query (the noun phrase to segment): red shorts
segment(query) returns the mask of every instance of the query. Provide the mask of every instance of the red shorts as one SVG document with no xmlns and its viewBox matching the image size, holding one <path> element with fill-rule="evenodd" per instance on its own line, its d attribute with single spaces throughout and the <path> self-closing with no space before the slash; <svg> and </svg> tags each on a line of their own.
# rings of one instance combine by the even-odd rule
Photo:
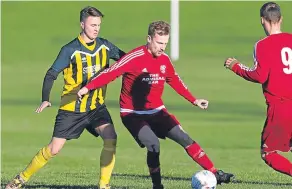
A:
<svg viewBox="0 0 292 189">
<path fill-rule="evenodd" d="M 143 126 L 148 125 L 158 138 L 165 139 L 169 131 L 174 127 L 180 124 L 175 117 L 175 116 L 167 112 L 167 110 L 163 109 L 156 113 L 152 114 L 138 114 L 132 113 L 125 115 L 121 114 L 121 118 L 124 125 L 128 130 L 134 138 L 138 144 L 142 147 L 144 147 L 141 143 L 138 138 L 138 134 L 140 130 Z"/>
<path fill-rule="evenodd" d="M 263 152 L 267 152 L 278 151 L 286 152 L 289 151 L 292 143 L 292 102 L 289 102 L 286 101 L 282 102 L 278 102 L 269 104 L 267 110 L 267 117 L 264 128 L 262 132 L 261 147 Z"/>
</svg>

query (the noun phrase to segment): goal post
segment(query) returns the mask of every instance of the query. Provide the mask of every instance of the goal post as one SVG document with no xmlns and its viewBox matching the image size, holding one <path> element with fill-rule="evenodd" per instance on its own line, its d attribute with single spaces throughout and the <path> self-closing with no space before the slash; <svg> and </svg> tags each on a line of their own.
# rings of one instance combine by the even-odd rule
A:
<svg viewBox="0 0 292 189">
<path fill-rule="evenodd" d="M 177 61 L 179 58 L 179 0 L 171 0 L 171 9 L 170 13 L 171 19 L 171 23 L 170 48 L 170 56 L 172 61 Z"/>
</svg>

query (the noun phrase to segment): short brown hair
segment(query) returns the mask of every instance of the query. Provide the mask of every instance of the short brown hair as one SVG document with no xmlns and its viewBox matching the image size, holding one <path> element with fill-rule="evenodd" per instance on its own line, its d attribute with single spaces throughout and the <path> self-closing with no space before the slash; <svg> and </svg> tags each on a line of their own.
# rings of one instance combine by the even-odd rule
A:
<svg viewBox="0 0 292 189">
<path fill-rule="evenodd" d="M 80 11 L 80 22 L 84 21 L 84 20 L 90 16 L 99 17 L 104 17 L 104 15 L 97 9 L 94 7 L 88 6 L 84 8 Z"/>
<path fill-rule="evenodd" d="M 160 36 L 164 35 L 168 35 L 170 32 L 170 26 L 167 22 L 163 21 L 159 20 L 161 21 L 156 21 L 151 23 L 150 25 L 149 23 L 148 31 L 148 35 L 152 37 L 156 34 L 160 35 Z"/>
<path fill-rule="evenodd" d="M 272 23 L 276 23 L 280 21 L 281 17 L 281 13 L 280 6 L 277 4 L 273 2 L 269 2 L 267 3 L 266 3 L 261 7 L 260 12 L 260 16 L 267 20 L 268 21 Z"/>
</svg>

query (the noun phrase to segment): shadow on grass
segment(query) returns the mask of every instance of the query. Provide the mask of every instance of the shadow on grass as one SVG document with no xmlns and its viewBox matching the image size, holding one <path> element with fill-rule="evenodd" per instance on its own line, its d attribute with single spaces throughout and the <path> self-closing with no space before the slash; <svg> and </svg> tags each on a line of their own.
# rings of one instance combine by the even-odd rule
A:
<svg viewBox="0 0 292 189">
<path fill-rule="evenodd" d="M 29 185 L 25 185 L 24 189 L 36 189 L 40 188 L 51 189 L 98 189 L 96 185 L 87 185 L 89 186 L 83 185 L 66 185 L 48 184 L 39 184 L 31 185 L 27 184 Z M 111 189 L 138 189 L 138 188 L 130 186 L 111 186 Z M 5 189 L 5 185 L 1 185 L 1 188 Z"/>
<path fill-rule="evenodd" d="M 93 185 L 87 185 L 89 186 L 83 185 L 69 185 L 71 186 L 52 184 L 46 184 L 38 183 L 33 185 L 29 185 L 29 184 L 24 187 L 27 189 L 35 189 L 39 188 L 54 189 L 97 189 L 97 186 Z M 292 183 L 283 183 L 273 182 L 255 181 L 251 181 L 235 180 L 231 183 L 234 184 L 238 184 L 259 185 L 280 186 L 292 187 Z M 122 174 L 124 173 L 116 173 L 112 176 L 117 177 L 121 180 L 123 176 L 126 179 L 135 179 L 133 180 L 140 179 L 146 179 L 150 182 L 150 177 L 147 175 L 124 174 Z M 165 176 L 161 179 L 165 180 L 180 181 L 186 181 L 190 182 L 192 178 L 181 177 Z M 112 187 L 111 185 L 111 189 L 138 189 L 138 187 L 132 186 L 117 186 L 113 185 Z M 1 184 L 1 188 L 5 188 L 5 184 Z M 1 181 L 3 182 L 1 183 L 7 183 L 5 182 Z"/>
<path fill-rule="evenodd" d="M 236 179 L 231 183 L 234 184 L 241 184 L 258 185 L 262 185 L 279 186 L 292 186 L 292 183 L 282 183 L 272 182 L 250 181 L 236 180 Z M 125 177 L 138 178 L 149 179 L 151 178 L 147 175 L 141 175 L 127 174 L 123 174 L 117 173 L 113 175 L 116 177 Z M 183 181 L 191 181 L 191 178 L 182 177 L 164 176 L 163 176 L 162 180 L 166 180 Z"/>
</svg>

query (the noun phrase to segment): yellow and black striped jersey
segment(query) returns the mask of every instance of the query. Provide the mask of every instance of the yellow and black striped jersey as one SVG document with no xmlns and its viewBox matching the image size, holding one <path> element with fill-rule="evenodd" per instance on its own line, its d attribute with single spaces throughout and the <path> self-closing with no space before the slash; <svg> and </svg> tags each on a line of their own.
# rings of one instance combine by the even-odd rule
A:
<svg viewBox="0 0 292 189">
<path fill-rule="evenodd" d="M 79 89 L 86 85 L 99 71 L 105 68 L 109 67 L 109 59 L 117 60 L 121 58 L 125 53 L 107 40 L 102 38 L 98 38 L 90 45 L 86 44 L 80 35 L 79 36 L 61 48 L 58 56 L 53 64 L 51 68 L 58 73 L 63 71 L 64 79 L 64 85 L 62 94 L 61 99 L 60 109 L 69 111 L 80 112 L 86 112 L 94 109 L 103 104 L 104 102 L 106 91 L 106 86 L 91 91 L 86 95 L 82 99 L 82 101 L 78 101 L 77 97 L 77 93 Z"/>
</svg>

